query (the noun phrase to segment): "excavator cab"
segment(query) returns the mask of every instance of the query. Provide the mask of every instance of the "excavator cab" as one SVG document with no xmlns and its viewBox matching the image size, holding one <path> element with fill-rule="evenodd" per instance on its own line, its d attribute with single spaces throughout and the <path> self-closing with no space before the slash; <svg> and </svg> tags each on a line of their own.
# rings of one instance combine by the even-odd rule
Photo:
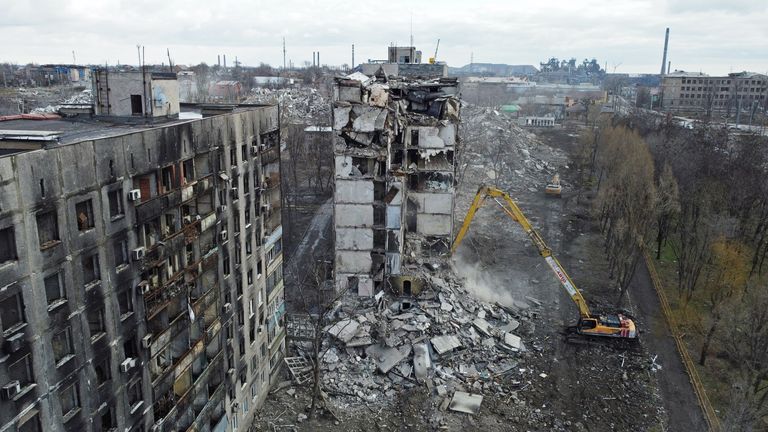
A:
<svg viewBox="0 0 768 432">
<path fill-rule="evenodd" d="M 560 181 L 559 174 L 555 174 L 551 180 L 547 184 L 545 188 L 545 194 L 549 196 L 561 198 L 562 187 Z"/>
<path fill-rule="evenodd" d="M 621 314 L 604 314 L 606 315 L 592 316 L 585 318 L 581 318 L 576 327 L 576 332 L 582 335 L 591 336 L 615 337 L 620 338 L 635 339 L 637 335 L 635 324 L 631 319 Z"/>
</svg>

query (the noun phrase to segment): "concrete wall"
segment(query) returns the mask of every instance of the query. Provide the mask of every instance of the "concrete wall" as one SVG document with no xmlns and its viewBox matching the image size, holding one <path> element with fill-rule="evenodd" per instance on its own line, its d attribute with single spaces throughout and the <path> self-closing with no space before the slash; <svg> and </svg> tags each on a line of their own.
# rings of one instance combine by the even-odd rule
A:
<svg viewBox="0 0 768 432">
<path fill-rule="evenodd" d="M 100 419 L 110 408 L 120 431 L 140 426 L 147 431 L 160 415 L 167 416 L 161 430 L 185 429 L 196 421 L 201 431 L 214 415 L 232 419 L 232 402 L 254 404 L 250 386 L 255 386 L 258 402 L 264 399 L 275 370 L 259 353 L 262 344 L 269 344 L 271 353 L 285 349 L 278 334 L 271 338 L 264 330 L 240 353 L 234 333 L 235 364 L 228 364 L 224 355 L 209 358 L 209 367 L 189 387 L 184 408 L 157 411 L 160 391 L 168 381 L 172 390 L 179 386 L 186 367 L 197 368 L 191 356 L 178 359 L 178 364 L 153 380 L 149 365 L 156 362 L 155 355 L 183 332 L 198 332 L 204 346 L 224 348 L 223 332 L 205 331 L 237 318 L 220 312 L 225 303 L 247 308 L 249 300 L 256 299 L 256 325 L 266 314 L 258 306 L 258 299 L 266 300 L 264 274 L 251 285 L 245 283 L 246 271 L 267 260 L 258 240 L 264 235 L 262 224 L 245 227 L 244 204 L 250 202 L 252 219 L 261 222 L 258 200 L 224 194 L 226 203 L 213 202 L 215 223 L 206 222 L 206 228 L 194 235 L 196 224 L 190 225 L 189 233 L 167 237 L 164 246 L 147 250 L 147 259 L 122 261 L 116 254 L 116 244 L 125 239 L 128 252 L 140 246 L 139 227 L 147 220 L 182 208 L 180 187 L 144 202 L 128 202 L 126 192 L 134 188 L 134 177 L 154 173 L 169 165 L 194 157 L 209 157 L 210 171 L 198 173 L 186 198 L 210 197 L 219 202 L 217 190 L 231 187 L 216 175 L 219 169 L 237 173 L 241 192 L 243 175 L 255 175 L 258 157 L 248 161 L 237 160 L 218 168 L 218 149 L 236 145 L 239 159 L 241 146 L 259 142 L 277 129 L 276 107 L 265 108 L 181 123 L 123 134 L 0 158 L 0 229 L 13 226 L 18 259 L 0 264 L 0 302 L 17 295 L 23 300 L 25 324 L 21 329 L 3 327 L 3 340 L 18 334 L 23 338 L 22 348 L 0 363 L 0 386 L 11 380 L 9 366 L 28 355 L 31 360 L 33 387 L 24 386 L 23 394 L 14 401 L 0 401 L 0 430 L 14 430 L 28 413 L 45 431 L 93 430 L 92 419 Z M 196 318 L 191 322 L 186 305 L 188 294 L 174 296 L 169 288 L 158 289 L 170 302 L 150 318 L 150 304 L 139 288 L 151 263 L 185 251 L 185 239 L 193 239 L 193 258 L 181 280 L 209 293 L 193 302 Z M 57 216 L 59 241 L 41 249 L 36 216 L 49 211 Z M 60 271 L 66 301 L 51 308 L 45 295 L 44 278 Z M 59 391 L 76 382 L 80 409 L 63 419 Z M 72 356 L 55 361 L 52 348 L 54 336 L 63 330 L 69 331 Z M 94 228 L 78 230 L 76 204 L 91 199 Z M 84 287 L 83 258 L 98 253 L 99 280 Z M 232 389 L 235 398 L 230 400 L 225 370 L 247 368 L 247 384 Z M 89 312 L 103 310 L 105 335 L 98 336 L 89 330 Z M 202 250 L 204 238 L 213 239 L 223 230 L 239 235 L 209 251 Z M 218 279 L 203 283 L 197 269 L 204 252 L 210 252 L 206 261 Z M 234 258 L 236 248 L 242 252 L 242 263 L 223 276 L 223 252 Z M 113 218 L 109 210 L 109 192 L 118 191 L 124 213 Z M 167 324 L 166 329 L 151 329 L 168 310 L 182 326 Z M 138 365 L 124 374 L 119 365 L 128 357 L 129 341 Z M 99 385 L 95 367 L 105 362 L 111 379 Z M 220 378 L 221 390 L 210 397 L 206 381 Z M 129 404 L 129 391 L 136 385 L 142 405 Z M 276 272 L 282 260 L 278 252 L 269 265 L 269 272 Z M 272 291 L 273 308 L 282 296 L 282 283 Z M 140 340 L 151 333 L 151 349 L 143 350 Z M 243 425 L 256 409 L 238 413 Z M 130 299 L 131 313 L 121 313 L 125 299 Z M 215 212 L 216 204 L 227 204 L 228 212 Z M 253 253 L 245 253 L 245 241 L 252 241 Z M 239 213 L 240 228 L 234 229 L 234 212 Z M 252 179 L 248 196 L 257 196 Z M 247 334 L 251 325 L 247 319 L 242 330 Z M 237 279 L 246 287 L 240 296 Z M 180 219 L 176 229 L 183 229 Z"/>
</svg>

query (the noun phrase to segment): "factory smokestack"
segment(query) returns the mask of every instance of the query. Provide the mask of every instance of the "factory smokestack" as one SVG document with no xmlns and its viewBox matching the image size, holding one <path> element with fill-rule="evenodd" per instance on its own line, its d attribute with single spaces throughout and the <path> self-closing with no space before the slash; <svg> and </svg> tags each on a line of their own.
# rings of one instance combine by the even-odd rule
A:
<svg viewBox="0 0 768 432">
<path fill-rule="evenodd" d="M 665 71 L 667 68 L 667 55 L 669 36 L 669 28 L 666 28 L 665 39 L 663 55 L 663 58 L 661 66 L 661 76 L 665 75 Z"/>
</svg>

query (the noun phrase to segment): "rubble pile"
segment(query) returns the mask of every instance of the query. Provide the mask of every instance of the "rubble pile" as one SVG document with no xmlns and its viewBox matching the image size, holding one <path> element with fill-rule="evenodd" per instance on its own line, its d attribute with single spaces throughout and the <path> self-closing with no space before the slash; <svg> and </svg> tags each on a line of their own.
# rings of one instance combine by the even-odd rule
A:
<svg viewBox="0 0 768 432">
<path fill-rule="evenodd" d="M 36 114 L 41 113 L 56 113 L 62 106 L 73 105 L 87 105 L 92 103 L 92 91 L 89 87 L 80 92 L 66 98 L 59 100 L 58 103 L 35 109 L 31 112 Z"/>
<path fill-rule="evenodd" d="M 403 390 L 422 385 L 439 398 L 443 409 L 456 405 L 458 411 L 466 410 L 459 393 L 466 393 L 471 406 L 479 407 L 483 395 L 491 394 L 498 397 L 511 394 L 533 378 L 533 371 L 525 367 L 522 355 L 528 348 L 523 341 L 533 328 L 532 320 L 537 316 L 536 305 L 522 300 L 507 305 L 483 303 L 468 295 L 461 282 L 449 276 L 425 274 L 423 289 L 415 298 L 396 298 L 388 302 L 382 292 L 377 299 L 348 298 L 337 313 L 339 320 L 325 329 L 332 337 L 326 340 L 322 350 L 322 387 L 329 395 L 334 396 L 336 405 L 353 405 L 361 403 L 380 403 L 392 400 Z"/>
<path fill-rule="evenodd" d="M 485 170 L 486 182 L 498 184 L 502 189 L 512 192 L 530 188 L 557 173 L 559 163 L 568 159 L 563 155 L 559 155 L 558 151 L 542 144 L 534 134 L 520 127 L 514 117 L 492 108 L 465 103 L 462 104 L 463 138 L 467 150 L 463 160 L 468 162 L 473 168 Z"/>
<path fill-rule="evenodd" d="M 299 121 L 307 123 L 321 123 L 321 125 L 327 125 L 330 121 L 330 101 L 316 89 L 309 87 L 290 87 L 292 88 L 279 89 L 275 90 L 267 88 L 253 88 L 243 103 L 250 104 L 280 103 L 290 121 Z"/>
</svg>

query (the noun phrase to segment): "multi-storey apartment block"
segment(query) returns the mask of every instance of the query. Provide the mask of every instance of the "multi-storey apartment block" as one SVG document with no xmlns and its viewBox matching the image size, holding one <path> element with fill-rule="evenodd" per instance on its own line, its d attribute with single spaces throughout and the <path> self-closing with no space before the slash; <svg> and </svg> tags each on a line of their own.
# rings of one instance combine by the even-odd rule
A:
<svg viewBox="0 0 768 432">
<path fill-rule="evenodd" d="M 669 111 L 710 113 L 715 112 L 731 114 L 741 113 L 747 116 L 756 109 L 768 110 L 768 76 L 749 72 L 732 73 L 727 76 L 711 76 L 701 73 L 693 73 L 676 71 L 662 77 L 662 108 Z"/>
<path fill-rule="evenodd" d="M 0 372 L 0 431 L 231 431 L 244 429 L 281 366 L 284 350 L 278 119 L 276 106 L 196 106 L 197 114 L 180 113 L 175 80 L 166 74 L 140 73 L 126 75 L 98 70 L 94 75 L 95 114 L 69 118 L 19 118 L 0 122 Z"/>
<path fill-rule="evenodd" d="M 415 258 L 424 259 L 446 253 L 450 247 L 453 223 L 455 151 L 458 140 L 459 108 L 456 79 L 443 78 L 421 81 L 398 77 L 378 78 L 357 73 L 336 81 L 333 118 L 336 135 L 334 146 L 335 168 L 334 175 L 335 283 L 337 291 L 347 290 L 363 296 L 370 296 L 387 287 L 406 294 L 411 294 L 410 266 L 417 266 Z"/>
</svg>

